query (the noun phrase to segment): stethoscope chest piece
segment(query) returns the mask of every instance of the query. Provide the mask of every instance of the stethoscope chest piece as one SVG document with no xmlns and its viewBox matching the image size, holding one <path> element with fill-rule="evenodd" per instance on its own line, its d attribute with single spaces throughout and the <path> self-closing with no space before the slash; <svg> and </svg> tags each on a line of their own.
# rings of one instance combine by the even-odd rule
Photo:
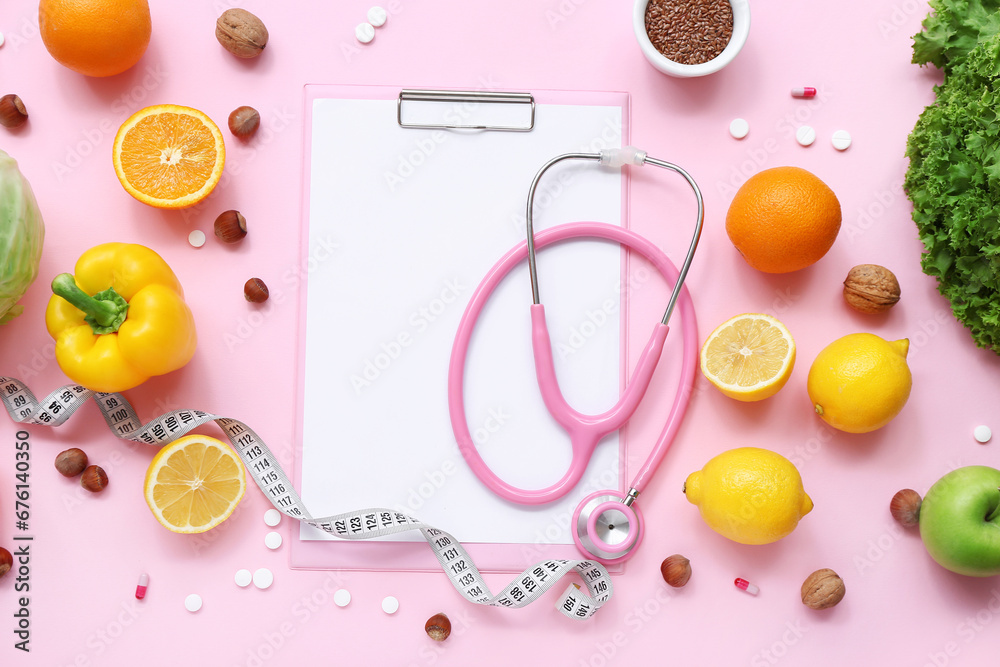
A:
<svg viewBox="0 0 1000 667">
<path fill-rule="evenodd" d="M 605 564 L 615 564 L 626 560 L 633 549 L 641 543 L 644 533 L 644 521 L 640 509 L 634 504 L 626 504 L 626 495 L 615 490 L 604 490 L 590 494 L 579 503 L 574 513 L 572 522 L 574 543 L 584 552 L 591 554 L 594 558 Z"/>
</svg>

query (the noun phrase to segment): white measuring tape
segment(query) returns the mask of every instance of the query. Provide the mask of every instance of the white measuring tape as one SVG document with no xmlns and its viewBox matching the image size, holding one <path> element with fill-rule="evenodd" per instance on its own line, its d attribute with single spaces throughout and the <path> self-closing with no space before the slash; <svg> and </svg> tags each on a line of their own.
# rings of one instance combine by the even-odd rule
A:
<svg viewBox="0 0 1000 667">
<path fill-rule="evenodd" d="M 340 538 L 352 540 L 368 539 L 418 529 L 433 550 L 441 566 L 454 586 L 465 598 L 477 604 L 514 608 L 523 607 L 537 600 L 566 574 L 574 570 L 580 575 L 589 595 L 576 584 L 570 584 L 555 607 L 566 616 L 583 620 L 591 616 L 612 596 L 612 582 L 607 570 L 599 563 L 588 560 L 546 560 L 523 571 L 497 595 L 492 594 L 469 554 L 453 536 L 402 513 L 382 508 L 374 508 L 314 519 L 305 507 L 286 474 L 261 438 L 248 426 L 240 421 L 195 410 L 175 410 L 142 424 L 133 408 L 121 394 L 95 392 L 78 385 L 68 385 L 53 392 L 40 402 L 28 388 L 17 379 L 0 376 L 0 396 L 9 415 L 18 423 L 60 426 L 90 398 L 94 398 L 108 426 L 119 438 L 151 445 L 164 445 L 211 421 L 220 426 L 258 486 L 274 507 L 286 515 Z"/>
</svg>

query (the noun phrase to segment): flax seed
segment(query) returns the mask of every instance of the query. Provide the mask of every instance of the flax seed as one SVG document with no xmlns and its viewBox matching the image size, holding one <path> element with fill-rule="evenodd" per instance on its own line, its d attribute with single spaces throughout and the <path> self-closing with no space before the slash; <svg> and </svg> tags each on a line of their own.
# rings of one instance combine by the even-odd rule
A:
<svg viewBox="0 0 1000 667">
<path fill-rule="evenodd" d="M 674 62 L 691 65 L 707 62 L 721 54 L 732 37 L 733 25 L 733 13 L 729 0 L 650 0 L 646 10 L 645 19 L 646 31 L 653 46 L 663 55 Z"/>
</svg>

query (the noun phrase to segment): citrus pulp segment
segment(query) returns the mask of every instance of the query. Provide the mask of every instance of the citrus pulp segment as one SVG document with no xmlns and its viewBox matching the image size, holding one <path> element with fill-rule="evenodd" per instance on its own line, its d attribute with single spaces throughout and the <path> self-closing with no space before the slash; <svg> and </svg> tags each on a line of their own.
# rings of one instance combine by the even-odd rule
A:
<svg viewBox="0 0 1000 667">
<path fill-rule="evenodd" d="M 120 128 L 114 142 L 113 158 L 116 175 L 126 191 L 138 200 L 157 208 L 182 208 L 193 205 L 208 196 L 220 180 L 225 161 L 225 144 L 219 128 L 207 115 L 193 108 L 174 105 L 157 105 L 137 111 Z"/>
<path fill-rule="evenodd" d="M 166 528 L 176 533 L 201 533 L 218 525 L 231 515 L 244 495 L 246 486 L 244 465 L 236 453 L 226 444 L 214 438 L 201 435 L 187 435 L 163 447 L 153 459 L 147 471 L 144 484 L 144 494 L 147 503 L 157 520 Z"/>
<path fill-rule="evenodd" d="M 787 328 L 775 318 L 764 314 L 748 313 L 733 317 L 722 324 L 711 333 L 702 346 L 700 362 L 702 372 L 708 380 L 727 396 L 742 401 L 758 401 L 773 395 L 782 388 L 790 376 L 795 360 L 795 343 Z"/>
</svg>

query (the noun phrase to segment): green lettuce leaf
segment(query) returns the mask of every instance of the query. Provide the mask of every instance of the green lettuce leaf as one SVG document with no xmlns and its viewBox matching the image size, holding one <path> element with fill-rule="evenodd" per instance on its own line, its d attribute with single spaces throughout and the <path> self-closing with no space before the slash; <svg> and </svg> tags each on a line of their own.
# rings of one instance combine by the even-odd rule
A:
<svg viewBox="0 0 1000 667">
<path fill-rule="evenodd" d="M 923 31 L 914 37 L 914 49 L 913 62 L 917 64 L 932 64 L 949 72 L 952 66 L 960 64 L 968 54 L 985 38 L 1000 31 L 1000 0 L 930 0 L 931 13 L 923 23 Z"/>
<path fill-rule="evenodd" d="M 913 205 L 913 218 L 925 248 L 920 262 L 925 273 L 937 278 L 939 292 L 950 300 L 955 317 L 969 329 L 977 345 L 1000 352 L 1000 0 L 931 0 L 932 12 L 923 23 L 924 30 L 914 37 L 914 63 L 936 65 L 945 71 L 944 83 L 935 87 L 936 101 L 922 112 L 908 140 L 906 152 L 910 164 L 903 185 Z"/>
</svg>

